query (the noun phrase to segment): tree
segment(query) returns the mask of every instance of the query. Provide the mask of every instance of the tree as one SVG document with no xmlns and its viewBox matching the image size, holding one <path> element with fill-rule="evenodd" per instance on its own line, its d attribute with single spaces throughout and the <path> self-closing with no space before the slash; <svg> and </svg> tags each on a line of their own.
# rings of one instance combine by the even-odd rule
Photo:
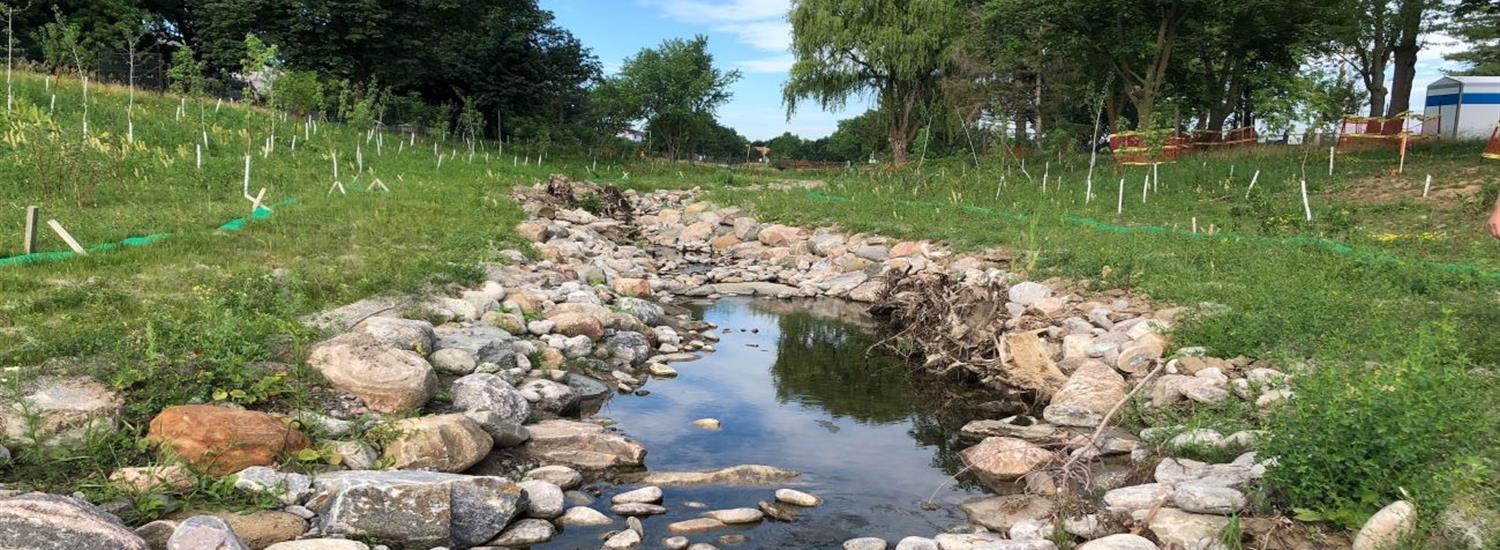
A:
<svg viewBox="0 0 1500 550">
<path fill-rule="evenodd" d="M 1385 86 L 1386 70 L 1392 55 L 1399 32 L 1396 18 L 1389 0 L 1342 0 L 1338 10 L 1343 16 L 1343 24 L 1338 28 L 1333 41 L 1334 50 L 1353 67 L 1361 79 L 1368 94 L 1370 116 L 1377 117 L 1386 115 L 1385 105 L 1389 89 Z"/>
<path fill-rule="evenodd" d="M 1492 0 L 1465 0 L 1455 9 L 1453 21 L 1448 31 L 1468 47 L 1463 51 L 1445 55 L 1446 59 L 1465 64 L 1465 68 L 1457 72 L 1466 75 L 1489 75 L 1500 74 L 1500 3 Z"/>
<path fill-rule="evenodd" d="M 952 0 L 794 0 L 789 18 L 792 23 L 794 64 L 782 95 L 789 119 L 795 113 L 799 100 L 812 99 L 826 109 L 842 108 L 850 97 L 867 93 L 873 94 L 886 120 L 888 142 L 894 163 L 904 163 L 913 138 L 925 122 L 920 115 L 938 99 L 942 76 L 953 65 L 955 48 L 962 31 L 960 12 Z"/>
<path fill-rule="evenodd" d="M 172 53 L 171 60 L 171 65 L 167 71 L 169 83 L 169 90 L 175 93 L 192 96 L 201 96 L 205 91 L 205 65 L 196 58 L 194 50 L 184 45 Z"/>
<path fill-rule="evenodd" d="M 1437 8 L 1441 6 L 1443 0 L 1397 0 L 1396 18 L 1395 22 L 1398 33 L 1392 50 L 1394 67 L 1392 83 L 1391 102 L 1388 112 L 1393 115 L 1409 111 L 1410 98 L 1415 76 L 1417 59 L 1422 45 L 1422 37 L 1431 31 L 1436 22 Z"/>
<path fill-rule="evenodd" d="M 613 102 L 617 118 L 646 121 L 650 139 L 658 141 L 674 159 L 695 136 L 712 128 L 714 111 L 733 96 L 727 88 L 741 77 L 738 71 L 722 71 L 714 67 L 712 55 L 707 52 L 707 37 L 700 35 L 690 39 L 668 39 L 656 48 L 644 49 L 625 61 L 619 74 L 602 82 L 597 96 Z"/>
</svg>

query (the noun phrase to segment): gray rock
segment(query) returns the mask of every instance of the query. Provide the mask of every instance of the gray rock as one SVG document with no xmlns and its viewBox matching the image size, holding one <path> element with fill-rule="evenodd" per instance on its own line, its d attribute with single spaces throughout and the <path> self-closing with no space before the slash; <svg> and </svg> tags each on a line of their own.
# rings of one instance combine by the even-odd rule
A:
<svg viewBox="0 0 1500 550">
<path fill-rule="evenodd" d="M 733 509 L 714 510 L 701 514 L 705 517 L 717 520 L 726 524 L 743 524 L 756 523 L 760 521 L 764 518 L 764 514 L 758 509 L 754 508 L 735 508 Z"/>
<path fill-rule="evenodd" d="M 648 486 L 617 494 L 611 498 L 611 502 L 615 504 L 636 503 L 656 503 L 661 501 L 663 497 L 663 491 L 658 487 L 652 486 Z"/>
<path fill-rule="evenodd" d="M 342 539 L 305 539 L 278 543 L 268 546 L 264 550 L 370 550 L 369 546 L 361 542 Z"/>
<path fill-rule="evenodd" d="M 166 550 L 250 550 L 227 524 L 218 517 L 201 515 L 191 517 L 181 522 L 167 541 Z"/>
<path fill-rule="evenodd" d="M 701 471 L 653 471 L 640 476 L 638 482 L 642 484 L 665 486 L 724 485 L 763 485 L 779 483 L 798 478 L 801 472 L 764 465 L 738 465 L 713 470 Z"/>
<path fill-rule="evenodd" d="M 688 548 L 690 544 L 688 537 L 678 536 L 673 536 L 662 540 L 662 546 L 667 550 L 684 550 Z"/>
<path fill-rule="evenodd" d="M 1157 546 L 1146 538 L 1131 534 L 1116 534 L 1090 541 L 1078 546 L 1076 550 L 1157 550 Z"/>
<path fill-rule="evenodd" d="M 872 537 L 864 537 L 847 540 L 842 544 L 843 550 L 885 550 L 887 547 L 887 542 L 883 539 Z"/>
<path fill-rule="evenodd" d="M 1052 295 L 1052 290 L 1043 284 L 1027 281 L 1016 284 L 1010 287 L 1007 294 L 1009 301 L 1024 306 L 1029 306 Z"/>
<path fill-rule="evenodd" d="M 432 352 L 435 338 L 434 327 L 428 321 L 406 319 L 393 317 L 376 316 L 366 319 L 358 324 L 353 330 L 366 333 L 379 342 L 387 346 L 424 353 Z"/>
<path fill-rule="evenodd" d="M 468 375 L 454 381 L 451 387 L 453 406 L 462 411 L 494 411 L 505 422 L 516 425 L 523 424 L 530 414 L 530 405 L 518 390 L 497 375 L 480 373 Z"/>
<path fill-rule="evenodd" d="M 1203 549 L 1214 547 L 1218 538 L 1229 523 L 1228 517 L 1190 513 L 1174 508 L 1162 508 L 1157 510 L 1149 525 L 1151 531 L 1163 544 L 1192 549 Z M 1138 510 L 1132 513 L 1132 517 L 1142 521 L 1151 510 Z"/>
<path fill-rule="evenodd" d="M 543 543 L 554 537 L 556 532 L 552 524 L 548 521 L 540 519 L 521 519 L 507 528 L 499 535 L 487 543 L 488 546 L 513 547 L 526 547 Z"/>
<path fill-rule="evenodd" d="M 408 546 L 475 546 L 492 539 L 527 506 L 524 493 L 519 486 L 499 477 L 466 475 L 421 471 L 346 471 L 318 475 L 314 479 L 314 494 L 308 499 L 308 507 L 318 513 L 317 527 L 322 534 L 396 541 Z"/>
<path fill-rule="evenodd" d="M 1007 495 L 1001 496 L 976 498 L 963 501 L 959 507 L 967 516 L 970 522 L 1000 533 L 1008 532 L 1017 523 L 1024 520 L 1032 520 L 1050 517 L 1053 510 L 1052 502 L 1048 499 L 1032 495 Z"/>
<path fill-rule="evenodd" d="M 657 325 L 661 323 L 665 316 L 663 308 L 656 304 L 643 299 L 631 297 L 621 297 L 615 300 L 615 306 L 638 319 L 642 323 L 648 325 Z"/>
<path fill-rule="evenodd" d="M 429 359 L 434 368 L 447 373 L 463 375 L 473 373 L 478 365 L 477 355 L 472 351 L 460 348 L 446 348 L 433 353 Z"/>
<path fill-rule="evenodd" d="M 778 501 L 798 506 L 809 507 L 817 506 L 822 503 L 822 499 L 814 495 L 793 489 L 778 489 L 774 494 L 775 499 Z"/>
<path fill-rule="evenodd" d="M 48 550 L 148 550 L 146 542 L 121 523 L 118 518 L 103 511 L 84 501 L 64 496 L 32 492 L 0 500 L 0 548 Z"/>
<path fill-rule="evenodd" d="M 296 473 L 283 473 L 264 466 L 251 466 L 235 474 L 234 486 L 239 490 L 255 493 L 265 493 L 273 495 L 284 505 L 292 505 L 298 503 L 311 492 L 311 479 L 304 475 Z"/>
<path fill-rule="evenodd" d="M 581 473 L 569 467 L 557 465 L 549 465 L 530 470 L 525 475 L 525 479 L 545 481 L 559 487 L 564 490 L 569 490 L 577 487 L 581 484 L 583 479 Z"/>
<path fill-rule="evenodd" d="M 638 547 L 642 541 L 641 535 L 634 530 L 626 529 L 615 534 L 607 539 L 603 544 L 602 548 L 610 550 L 626 550 Z"/>
<path fill-rule="evenodd" d="M 557 518 L 563 514 L 565 506 L 563 490 L 556 485 L 545 481 L 533 480 L 519 482 L 518 484 L 525 492 L 528 504 L 527 509 L 527 515 L 534 518 L 549 519 Z"/>
<path fill-rule="evenodd" d="M 1416 526 L 1417 516 L 1415 507 L 1409 502 L 1403 500 L 1391 503 L 1369 518 L 1356 535 L 1351 550 L 1381 550 L 1399 546 L 1413 531 Z"/>
<path fill-rule="evenodd" d="M 564 382 L 568 384 L 580 398 L 586 401 L 597 399 L 612 394 L 612 389 L 603 383 L 593 378 L 575 373 L 567 373 Z"/>
<path fill-rule="evenodd" d="M 1246 503 L 1246 498 L 1240 491 L 1232 488 L 1194 483 L 1183 483 L 1175 487 L 1171 499 L 1174 506 L 1187 512 L 1226 515 L 1235 513 L 1243 509 Z"/>
<path fill-rule="evenodd" d="M 1170 486 L 1160 483 L 1152 483 L 1115 489 L 1104 493 L 1103 502 L 1109 507 L 1127 512 L 1152 508 L 1165 501 L 1171 496 L 1172 491 Z"/>
<path fill-rule="evenodd" d="M 544 463 L 564 465 L 583 471 L 594 471 L 615 468 L 630 468 L 642 466 L 647 451 L 640 444 L 596 424 L 559 419 L 540 422 L 529 426 L 530 440 L 522 447 L 529 456 Z"/>
<path fill-rule="evenodd" d="M 510 354 L 513 350 L 511 344 L 514 338 L 511 334 L 495 326 L 486 324 L 466 324 L 457 326 L 443 326 L 435 329 L 436 339 L 434 345 L 435 350 L 454 348 L 463 349 L 473 352 L 481 363 L 486 362 L 501 363 L 500 357 Z"/>
<path fill-rule="evenodd" d="M 641 516 L 666 514 L 668 510 L 663 506 L 645 503 L 626 503 L 612 505 L 610 509 L 613 514 L 624 516 Z"/>
<path fill-rule="evenodd" d="M 122 405 L 120 398 L 102 384 L 89 377 L 66 378 L 40 378 L 23 383 L 17 388 L 7 388 L 0 396 L 0 438 L 13 442 L 25 442 L 46 448 L 61 447 L 73 448 L 84 444 L 92 434 L 111 434 L 117 429 Z"/>
<path fill-rule="evenodd" d="M 1125 398 L 1128 387 L 1123 377 L 1112 368 L 1099 361 L 1087 361 L 1078 368 L 1054 395 L 1051 402 L 1043 411 L 1043 418 L 1048 422 L 1059 426 L 1093 427 L 1099 425 L 1106 414 Z"/>
<path fill-rule="evenodd" d="M 946 533 L 937 535 L 934 539 L 941 550 L 989 550 L 993 548 L 999 548 L 999 544 L 1006 542 L 1001 534 L 983 532 L 985 533 Z"/>
<path fill-rule="evenodd" d="M 651 343 L 642 333 L 631 331 L 618 331 L 613 335 L 606 337 L 603 342 L 603 346 L 609 351 L 609 357 L 606 361 L 612 368 L 633 367 L 644 363 L 652 353 Z"/>
<path fill-rule="evenodd" d="M 575 391 L 568 385 L 544 379 L 535 379 L 522 384 L 518 389 L 523 392 L 535 392 L 540 398 L 535 407 L 538 410 L 562 416 L 571 415 L 578 412 L 581 399 Z"/>
<path fill-rule="evenodd" d="M 571 525 L 588 527 L 609 525 L 613 523 L 612 519 L 600 512 L 591 508 L 584 506 L 576 506 L 568 509 L 558 521 L 565 526 Z"/>
<path fill-rule="evenodd" d="M 529 439 L 529 432 L 525 427 L 498 412 L 491 410 L 479 410 L 475 411 L 464 411 L 463 415 L 472 420 L 493 439 L 494 448 L 508 448 L 520 445 Z"/>
</svg>

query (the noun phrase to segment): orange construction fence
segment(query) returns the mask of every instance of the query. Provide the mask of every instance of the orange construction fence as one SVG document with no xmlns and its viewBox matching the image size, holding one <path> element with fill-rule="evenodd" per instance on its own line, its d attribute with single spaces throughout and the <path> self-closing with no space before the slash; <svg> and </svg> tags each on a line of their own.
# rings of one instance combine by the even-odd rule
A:
<svg viewBox="0 0 1500 550">
<path fill-rule="evenodd" d="M 1497 123 L 1483 153 L 1483 158 L 1495 160 L 1500 160 L 1500 123 Z"/>
<path fill-rule="evenodd" d="M 1175 133 L 1166 137 L 1160 148 L 1151 147 L 1145 134 L 1133 131 L 1109 135 L 1109 142 L 1112 155 L 1116 163 L 1122 165 L 1148 165 L 1162 163 L 1175 163 L 1181 155 L 1192 146 L 1191 138 Z"/>
<path fill-rule="evenodd" d="M 1426 124 L 1440 124 L 1438 117 L 1426 117 L 1409 113 L 1402 113 L 1389 117 L 1370 117 L 1354 115 L 1345 116 L 1341 124 L 1337 144 L 1338 150 L 1347 150 L 1365 148 L 1398 148 L 1402 146 L 1403 141 L 1416 141 L 1433 138 L 1438 132 L 1424 132 Z"/>
</svg>

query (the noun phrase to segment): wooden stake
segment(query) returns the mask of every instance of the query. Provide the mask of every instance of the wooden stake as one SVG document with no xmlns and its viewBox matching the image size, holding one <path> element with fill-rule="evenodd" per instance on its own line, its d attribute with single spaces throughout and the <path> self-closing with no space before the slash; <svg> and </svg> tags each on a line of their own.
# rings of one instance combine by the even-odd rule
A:
<svg viewBox="0 0 1500 550">
<path fill-rule="evenodd" d="M 27 206 L 26 213 L 23 240 L 23 254 L 31 254 L 35 252 L 36 236 L 36 232 L 39 214 L 39 207 L 35 206 Z"/>
<path fill-rule="evenodd" d="M 244 196 L 249 197 L 248 189 L 249 189 L 251 155 L 245 155 L 243 182 L 243 188 L 242 192 Z"/>
<path fill-rule="evenodd" d="M 246 197 L 251 203 L 250 212 L 252 216 L 260 209 L 263 208 L 262 204 L 266 190 L 265 188 L 260 188 L 257 195 L 253 197 L 246 195 Z M 269 207 L 264 207 L 269 211 Z"/>
<path fill-rule="evenodd" d="M 1423 198 L 1427 198 L 1429 193 L 1432 180 L 1431 174 L 1428 174 L 1425 179 L 1424 187 L 1422 195 Z"/>
<path fill-rule="evenodd" d="M 202 146 L 198 144 L 195 144 L 195 170 L 201 172 L 202 166 Z"/>
<path fill-rule="evenodd" d="M 1144 205 L 1147 201 L 1147 195 L 1150 188 L 1151 179 L 1148 173 L 1143 180 L 1142 197 L 1142 202 Z"/>
<path fill-rule="evenodd" d="M 1405 161 L 1407 155 L 1408 143 L 1408 134 L 1404 132 L 1402 134 L 1400 150 L 1400 158 L 1398 166 L 1398 175 L 1403 174 Z"/>
<path fill-rule="evenodd" d="M 86 256 L 87 252 L 61 224 L 54 219 L 49 219 L 47 222 L 50 228 L 77 254 L 81 256 Z"/>
<path fill-rule="evenodd" d="M 1250 194 L 1258 180 L 1259 174 L 1260 176 L 1260 171 L 1257 169 L 1253 176 L 1251 181 L 1247 189 L 1245 197 L 1248 199 Z"/>
<path fill-rule="evenodd" d="M 1336 150 L 1336 146 L 1331 146 L 1329 154 L 1329 166 L 1328 175 L 1332 176 L 1334 172 L 1335 154 Z"/>
</svg>

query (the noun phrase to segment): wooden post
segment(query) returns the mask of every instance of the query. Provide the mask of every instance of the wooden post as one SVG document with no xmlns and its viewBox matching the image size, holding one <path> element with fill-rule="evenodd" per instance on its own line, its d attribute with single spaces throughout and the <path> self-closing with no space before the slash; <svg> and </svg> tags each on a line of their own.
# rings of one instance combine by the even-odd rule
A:
<svg viewBox="0 0 1500 550">
<path fill-rule="evenodd" d="M 1256 170 L 1248 187 L 1246 193 L 1246 199 L 1249 199 L 1250 194 L 1258 180 L 1260 174 L 1260 170 Z"/>
<path fill-rule="evenodd" d="M 1404 166 L 1408 148 L 1408 134 L 1404 132 L 1402 134 L 1400 150 L 1400 158 L 1398 166 L 1398 175 L 1403 174 L 1404 172 Z"/>
<path fill-rule="evenodd" d="M 31 254 L 35 252 L 36 236 L 36 232 L 39 214 L 39 207 L 35 206 L 27 206 L 26 213 L 23 242 L 23 254 Z"/>
<path fill-rule="evenodd" d="M 87 252 L 59 222 L 54 219 L 49 219 L 47 223 L 54 232 L 77 254 L 81 256 L 86 256 Z"/>
<path fill-rule="evenodd" d="M 1334 172 L 1335 154 L 1336 150 L 1336 146 L 1331 146 L 1329 154 L 1329 166 L 1328 175 L 1332 176 Z"/>
<path fill-rule="evenodd" d="M 1431 184 L 1432 178 L 1430 174 L 1428 174 L 1425 179 L 1424 187 L 1422 195 L 1422 198 L 1427 198 L 1429 193 Z"/>
</svg>

